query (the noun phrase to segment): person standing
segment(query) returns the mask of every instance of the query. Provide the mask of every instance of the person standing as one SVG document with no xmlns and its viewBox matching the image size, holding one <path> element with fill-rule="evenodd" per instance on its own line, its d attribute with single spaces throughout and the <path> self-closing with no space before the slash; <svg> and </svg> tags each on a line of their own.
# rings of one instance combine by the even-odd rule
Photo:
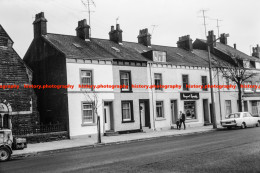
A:
<svg viewBox="0 0 260 173">
<path fill-rule="evenodd" d="M 186 120 L 186 116 L 183 112 L 182 114 L 182 111 L 180 111 L 180 124 L 179 129 L 181 129 L 181 128 L 182 123 L 184 127 L 184 131 L 186 129 L 185 120 Z"/>
</svg>

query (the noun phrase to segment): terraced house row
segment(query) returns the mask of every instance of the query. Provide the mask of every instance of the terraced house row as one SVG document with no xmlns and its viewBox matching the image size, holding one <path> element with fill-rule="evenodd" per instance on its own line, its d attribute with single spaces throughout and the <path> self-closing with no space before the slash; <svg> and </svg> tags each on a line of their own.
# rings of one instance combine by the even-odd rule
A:
<svg viewBox="0 0 260 173">
<path fill-rule="evenodd" d="M 137 42 L 131 42 L 123 41 L 123 31 L 118 24 L 107 31 L 110 39 L 89 38 L 89 27 L 86 20 L 79 21 L 76 27 L 76 35 L 66 35 L 47 33 L 47 21 L 43 13 L 38 13 L 33 24 L 34 30 L 34 38 L 24 58 L 25 63 L 33 70 L 33 84 L 42 85 L 46 84 L 61 85 L 74 85 L 75 88 L 35 90 L 38 98 L 38 106 L 41 122 L 45 123 L 56 122 L 63 122 L 67 124 L 70 137 L 97 133 L 97 120 L 100 116 L 101 132 L 106 135 L 117 133 L 140 131 L 169 129 L 174 126 L 180 111 L 187 112 L 187 127 L 201 126 L 213 123 L 212 122 L 210 89 L 206 88 L 189 88 L 188 85 L 209 85 L 209 78 L 207 40 L 197 39 L 193 42 L 189 35 L 179 37 L 176 47 L 156 45 L 151 44 L 151 36 L 146 28 L 137 32 Z M 211 45 L 211 58 L 226 60 L 231 59 L 230 52 L 239 54 L 242 62 L 249 62 L 251 68 L 255 71 L 260 71 L 259 47 L 254 48 L 254 56 L 249 56 L 227 45 L 227 39 L 223 33 L 219 42 Z M 214 88 L 214 94 L 216 105 L 216 113 L 217 121 L 225 117 L 228 112 L 237 111 L 237 90 L 225 88 L 220 89 Z M 244 91 L 243 103 L 244 109 L 252 112 L 259 111 L 259 90 L 253 91 Z M 213 83 L 217 85 L 232 84 L 221 76 L 217 68 L 213 68 Z M 81 88 L 77 85 L 127 85 L 129 88 Z M 180 88 L 153 88 L 131 87 L 133 85 L 180 85 Z M 216 39 L 213 32 L 209 32 L 208 41 Z M 257 75 L 251 82 L 258 83 L 260 79 Z"/>
</svg>

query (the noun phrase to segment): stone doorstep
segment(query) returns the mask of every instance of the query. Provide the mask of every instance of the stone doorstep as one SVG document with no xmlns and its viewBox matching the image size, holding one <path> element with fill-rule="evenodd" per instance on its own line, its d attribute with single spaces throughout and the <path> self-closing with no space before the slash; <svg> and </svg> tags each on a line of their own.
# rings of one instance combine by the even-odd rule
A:
<svg viewBox="0 0 260 173">
<path fill-rule="evenodd" d="M 104 143 L 99 143 L 101 144 L 96 143 L 92 144 L 79 146 L 73 147 L 64 148 L 51 150 L 41 151 L 37 152 L 33 151 L 34 152 L 29 152 L 21 154 L 14 154 L 12 155 L 12 159 L 17 159 L 27 157 L 31 157 L 39 155 L 46 155 L 53 154 L 61 152 L 70 151 L 73 149 L 87 149 L 97 147 L 107 146 L 112 145 L 118 145 L 128 143 L 136 142 L 147 141 L 159 138 L 172 137 L 179 136 L 183 136 L 195 134 L 206 133 L 215 131 L 215 129 L 207 129 L 209 130 L 199 131 L 190 132 L 179 134 L 175 134 L 158 136 L 142 138 L 138 139 L 134 139 L 121 141 L 110 142 Z"/>
</svg>

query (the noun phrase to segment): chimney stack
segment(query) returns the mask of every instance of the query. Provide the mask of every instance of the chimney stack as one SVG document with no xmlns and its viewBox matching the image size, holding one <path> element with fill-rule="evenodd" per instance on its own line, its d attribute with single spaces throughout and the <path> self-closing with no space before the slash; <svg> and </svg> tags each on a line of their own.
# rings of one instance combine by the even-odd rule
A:
<svg viewBox="0 0 260 173">
<path fill-rule="evenodd" d="M 252 56 L 259 58 L 260 58 L 260 48 L 258 44 L 257 45 L 257 46 L 252 48 L 253 51 Z"/>
<path fill-rule="evenodd" d="M 236 49 L 236 43 L 234 43 L 234 49 Z"/>
<path fill-rule="evenodd" d="M 191 51 L 193 50 L 192 39 L 191 40 L 190 35 L 186 35 L 186 36 L 179 37 L 179 41 L 177 43 L 177 47 L 180 48 L 190 51 Z"/>
<path fill-rule="evenodd" d="M 90 34 L 89 30 L 90 32 L 90 27 L 87 23 L 87 21 L 88 20 L 84 19 L 80 21 L 78 21 L 78 27 L 76 29 L 76 33 L 77 37 L 78 37 L 84 40 L 88 40 L 90 39 L 90 35 L 88 34 Z"/>
<path fill-rule="evenodd" d="M 207 41 L 207 45 L 208 43 L 210 47 L 210 51 L 214 52 L 212 51 L 214 51 L 214 47 L 216 47 L 216 43 L 215 39 L 216 41 L 216 36 L 214 35 L 214 31 L 212 30 L 210 31 L 208 31 Z"/>
<path fill-rule="evenodd" d="M 151 45 L 151 34 L 149 33 L 147 28 L 141 30 L 140 29 L 139 34 L 137 38 L 138 38 L 138 43 L 148 47 L 152 46 Z"/>
<path fill-rule="evenodd" d="M 35 21 L 33 22 L 34 28 L 34 38 L 37 38 L 47 34 L 47 21 L 44 16 L 44 12 L 41 12 L 35 15 Z"/>
<path fill-rule="evenodd" d="M 120 25 L 118 24 L 116 24 L 116 29 L 115 31 L 114 26 L 111 26 L 111 31 L 109 33 L 109 37 L 110 41 L 117 42 L 115 43 L 122 44 L 122 32 L 124 32 L 120 29 Z"/>
<path fill-rule="evenodd" d="M 227 38 L 225 33 L 222 33 L 220 36 L 220 42 L 223 44 L 227 45 Z"/>
</svg>

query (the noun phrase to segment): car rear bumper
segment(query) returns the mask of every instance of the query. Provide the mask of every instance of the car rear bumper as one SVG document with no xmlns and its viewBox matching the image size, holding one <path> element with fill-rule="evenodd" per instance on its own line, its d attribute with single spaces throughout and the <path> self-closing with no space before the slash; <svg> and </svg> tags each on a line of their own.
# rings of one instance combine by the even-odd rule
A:
<svg viewBox="0 0 260 173">
<path fill-rule="evenodd" d="M 222 127 L 236 127 L 237 125 L 237 123 L 231 123 L 229 124 L 221 123 Z"/>
</svg>

